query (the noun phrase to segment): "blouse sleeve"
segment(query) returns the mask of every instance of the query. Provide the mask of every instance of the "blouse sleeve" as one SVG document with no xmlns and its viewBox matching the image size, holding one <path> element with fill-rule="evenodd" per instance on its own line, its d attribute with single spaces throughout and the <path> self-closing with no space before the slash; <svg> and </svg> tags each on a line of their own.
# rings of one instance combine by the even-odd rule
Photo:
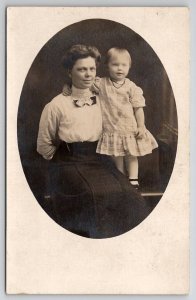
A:
<svg viewBox="0 0 196 300">
<path fill-rule="evenodd" d="M 52 159 L 53 156 L 56 151 L 57 146 L 56 145 L 57 138 L 57 134 L 59 123 L 59 118 L 56 111 L 54 109 L 51 104 L 52 103 L 48 103 L 45 107 L 42 113 L 39 125 L 39 128 L 37 142 L 37 152 L 43 156 L 43 158 L 47 159 L 48 160 Z"/>
<path fill-rule="evenodd" d="M 131 81 L 130 94 L 130 101 L 131 103 L 134 108 L 144 107 L 145 105 L 145 99 L 143 95 L 143 90 L 135 84 L 132 82 Z"/>
</svg>

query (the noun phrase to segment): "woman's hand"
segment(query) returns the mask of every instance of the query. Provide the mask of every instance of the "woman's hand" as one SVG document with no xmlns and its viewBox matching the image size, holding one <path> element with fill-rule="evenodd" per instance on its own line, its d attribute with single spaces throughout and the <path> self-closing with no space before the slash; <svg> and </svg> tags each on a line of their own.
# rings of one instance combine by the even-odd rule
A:
<svg viewBox="0 0 196 300">
<path fill-rule="evenodd" d="M 142 127 L 138 127 L 137 130 L 136 138 L 139 139 L 145 138 L 146 136 L 146 127 L 144 126 L 140 126 Z"/>
</svg>

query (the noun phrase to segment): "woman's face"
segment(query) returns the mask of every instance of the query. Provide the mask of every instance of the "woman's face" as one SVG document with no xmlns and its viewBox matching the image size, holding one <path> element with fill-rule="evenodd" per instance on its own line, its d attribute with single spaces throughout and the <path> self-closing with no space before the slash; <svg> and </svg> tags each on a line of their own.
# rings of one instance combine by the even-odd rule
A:
<svg viewBox="0 0 196 300">
<path fill-rule="evenodd" d="M 79 59 L 77 60 L 74 65 L 71 71 L 70 72 L 72 83 L 76 88 L 85 89 L 90 88 L 95 78 L 96 74 L 96 66 L 95 59 L 89 56 L 90 57 Z"/>
</svg>

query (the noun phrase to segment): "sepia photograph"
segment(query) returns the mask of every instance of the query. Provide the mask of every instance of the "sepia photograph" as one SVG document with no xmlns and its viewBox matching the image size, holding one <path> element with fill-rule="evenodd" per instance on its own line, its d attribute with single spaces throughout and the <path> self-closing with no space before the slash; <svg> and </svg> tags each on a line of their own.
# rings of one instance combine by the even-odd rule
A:
<svg viewBox="0 0 196 300">
<path fill-rule="evenodd" d="M 150 214 L 160 200 L 168 184 L 174 165 L 177 146 L 178 128 L 176 105 L 171 85 L 166 72 L 159 58 L 148 43 L 138 34 L 120 23 L 103 19 L 91 19 L 81 21 L 66 27 L 52 37 L 43 47 L 33 61 L 24 83 L 20 99 L 17 122 L 18 144 L 22 166 L 29 186 L 41 206 L 53 220 L 66 229 L 76 234 L 89 238 L 110 238 L 126 232 L 138 225 Z"/>
<path fill-rule="evenodd" d="M 188 49 L 189 45 L 188 24 L 188 12 L 186 8 L 124 8 L 8 7 L 8 30 L 7 53 L 8 70 L 7 81 L 7 250 L 7 293 L 11 293 L 103 294 L 183 294 L 188 292 L 188 257 L 189 190 L 188 186 L 189 158 L 188 130 L 189 88 Z M 95 283 L 107 281 L 101 287 Z M 35 273 L 40 283 L 36 286 Z M 116 283 L 119 271 L 122 277 Z M 30 279 L 25 275 L 31 270 Z M 28 264 L 21 264 L 24 259 Z M 64 276 L 67 280 L 64 286 Z"/>
</svg>

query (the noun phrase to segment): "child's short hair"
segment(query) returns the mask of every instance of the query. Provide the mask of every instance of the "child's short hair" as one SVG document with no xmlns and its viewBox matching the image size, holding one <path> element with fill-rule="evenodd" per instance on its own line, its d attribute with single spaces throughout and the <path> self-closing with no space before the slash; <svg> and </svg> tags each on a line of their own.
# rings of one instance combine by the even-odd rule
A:
<svg viewBox="0 0 196 300">
<path fill-rule="evenodd" d="M 107 51 L 106 55 L 106 59 L 105 62 L 107 65 L 109 61 L 114 54 L 122 54 L 126 53 L 128 55 L 130 63 L 130 67 L 131 66 L 131 62 L 132 62 L 131 56 L 127 49 L 123 48 L 115 47 L 111 48 Z"/>
</svg>

